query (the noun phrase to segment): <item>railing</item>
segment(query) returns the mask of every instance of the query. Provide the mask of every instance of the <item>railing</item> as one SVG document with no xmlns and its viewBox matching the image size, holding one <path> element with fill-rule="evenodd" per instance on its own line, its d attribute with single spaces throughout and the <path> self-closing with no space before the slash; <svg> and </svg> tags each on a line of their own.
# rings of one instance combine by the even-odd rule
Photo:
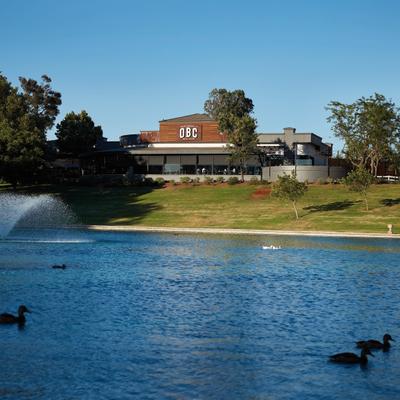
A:
<svg viewBox="0 0 400 400">
<path fill-rule="evenodd" d="M 381 176 L 377 176 L 377 179 L 383 181 L 392 182 L 396 182 L 400 180 L 399 178 L 400 178 L 399 176 L 389 175 L 383 175 Z"/>
</svg>

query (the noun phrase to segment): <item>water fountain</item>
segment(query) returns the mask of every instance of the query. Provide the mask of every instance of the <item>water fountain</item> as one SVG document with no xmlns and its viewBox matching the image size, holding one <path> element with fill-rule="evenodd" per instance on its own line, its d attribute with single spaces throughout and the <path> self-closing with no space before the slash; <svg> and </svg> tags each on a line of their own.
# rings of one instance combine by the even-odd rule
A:
<svg viewBox="0 0 400 400">
<path fill-rule="evenodd" d="M 28 228 L 58 227 L 73 224 L 76 220 L 74 214 L 66 204 L 61 200 L 53 196 L 45 194 L 41 195 L 0 194 L 0 238 L 4 238 L 8 236 L 13 229 L 23 227 Z"/>
</svg>

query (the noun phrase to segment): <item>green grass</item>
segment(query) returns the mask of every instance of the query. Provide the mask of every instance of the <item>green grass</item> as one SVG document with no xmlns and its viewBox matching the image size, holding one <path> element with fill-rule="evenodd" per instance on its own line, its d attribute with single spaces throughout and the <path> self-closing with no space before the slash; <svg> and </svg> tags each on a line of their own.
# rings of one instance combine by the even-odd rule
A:
<svg viewBox="0 0 400 400">
<path fill-rule="evenodd" d="M 127 187 L 99 189 L 86 187 L 40 186 L 18 189 L 19 192 L 38 193 L 52 193 L 59 196 L 69 204 L 83 224 L 142 225 L 148 226 L 238 228 L 263 229 L 374 232 L 387 232 L 387 224 L 391 223 L 400 230 L 400 185 L 392 184 L 375 185 L 371 187 L 369 197 L 370 210 L 366 212 L 360 196 L 341 185 L 310 185 L 309 190 L 299 204 L 300 219 L 296 221 L 291 206 L 271 196 L 260 198 L 254 197 L 254 193 L 260 186 L 242 184 L 233 186 L 223 185 L 212 186 L 208 185 L 191 186 L 181 185 L 165 188 Z M 9 190 L 0 187 L 0 191 Z"/>
</svg>

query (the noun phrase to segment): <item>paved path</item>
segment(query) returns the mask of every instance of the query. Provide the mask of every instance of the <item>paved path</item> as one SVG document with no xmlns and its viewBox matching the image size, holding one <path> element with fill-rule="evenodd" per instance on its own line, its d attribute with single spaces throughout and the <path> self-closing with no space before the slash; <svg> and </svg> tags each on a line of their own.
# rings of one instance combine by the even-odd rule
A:
<svg viewBox="0 0 400 400">
<path fill-rule="evenodd" d="M 340 237 L 380 238 L 391 239 L 400 239 L 400 234 L 388 234 L 370 233 L 348 232 L 315 231 L 297 231 L 275 230 L 236 229 L 214 228 L 189 228 L 167 227 L 132 226 L 124 225 L 85 225 L 84 228 L 93 230 L 139 232 L 160 232 L 183 233 L 195 233 L 218 234 L 229 234 L 252 235 L 267 235 L 304 236 Z"/>
</svg>

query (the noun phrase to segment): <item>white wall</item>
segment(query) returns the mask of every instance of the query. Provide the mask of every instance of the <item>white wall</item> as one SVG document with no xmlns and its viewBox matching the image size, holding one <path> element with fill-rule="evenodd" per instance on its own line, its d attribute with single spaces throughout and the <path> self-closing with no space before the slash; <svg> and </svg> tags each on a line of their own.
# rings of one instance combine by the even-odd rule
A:
<svg viewBox="0 0 400 400">
<path fill-rule="evenodd" d="M 340 179 L 346 175 L 346 170 L 341 167 L 315 166 L 276 166 L 272 167 L 263 167 L 263 179 L 270 181 L 276 181 L 279 176 L 286 174 L 290 174 L 295 170 L 297 178 L 300 181 L 314 182 L 320 179 L 325 180 L 329 178 L 336 179 Z"/>
</svg>

